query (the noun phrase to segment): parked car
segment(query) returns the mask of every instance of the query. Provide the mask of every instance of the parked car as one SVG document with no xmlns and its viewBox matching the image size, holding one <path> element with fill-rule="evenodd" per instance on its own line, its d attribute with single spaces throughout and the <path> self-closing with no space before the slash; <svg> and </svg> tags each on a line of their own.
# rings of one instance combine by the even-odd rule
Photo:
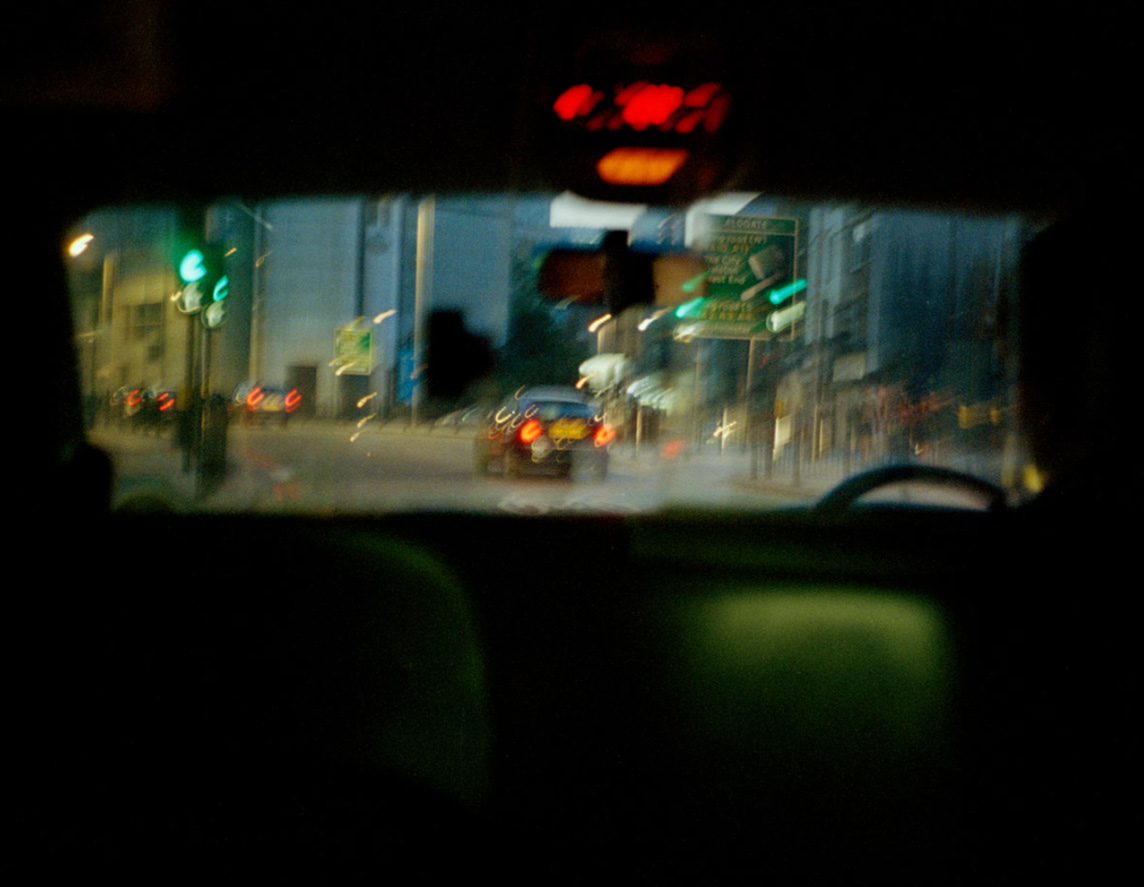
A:
<svg viewBox="0 0 1144 887">
<path fill-rule="evenodd" d="M 128 423 L 133 427 L 155 427 L 160 425 L 173 423 L 177 414 L 178 405 L 176 388 L 169 386 L 156 386 L 137 385 L 133 386 L 122 386 L 110 396 L 111 419 L 119 424 Z"/>
<path fill-rule="evenodd" d="M 232 407 L 240 412 L 243 421 L 262 423 L 276 421 L 284 425 L 301 404 L 301 395 L 297 388 L 286 389 L 281 387 L 264 385 L 253 383 L 244 383 L 235 390 Z"/>
</svg>

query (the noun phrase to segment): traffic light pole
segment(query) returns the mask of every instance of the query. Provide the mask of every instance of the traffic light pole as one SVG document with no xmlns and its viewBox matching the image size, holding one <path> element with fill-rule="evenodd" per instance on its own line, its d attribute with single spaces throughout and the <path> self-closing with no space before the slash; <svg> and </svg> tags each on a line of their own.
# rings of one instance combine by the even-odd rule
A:
<svg viewBox="0 0 1144 887">
<path fill-rule="evenodd" d="M 211 332 L 223 323 L 229 286 L 225 265 L 225 249 L 222 244 L 206 242 L 210 236 L 206 207 L 200 207 L 185 212 L 175 238 L 173 258 L 177 279 L 183 285 L 177 296 L 178 307 L 187 317 L 185 392 L 181 415 L 181 438 L 184 472 L 195 470 L 196 495 L 204 495 L 208 482 L 217 480 L 225 472 L 226 430 L 226 414 L 211 398 Z"/>
<path fill-rule="evenodd" d="M 210 378 L 210 330 L 203 328 L 195 334 L 199 337 L 200 352 L 198 367 L 199 371 L 195 391 L 196 429 L 196 465 L 195 488 L 197 498 L 207 493 L 208 460 L 207 456 L 208 422 L 212 419 L 205 407 L 209 394 Z M 192 322 L 192 326 L 198 327 L 201 325 Z"/>
<path fill-rule="evenodd" d="M 188 473 L 194 469 L 196 456 L 199 446 L 198 440 L 199 436 L 200 416 L 198 390 L 196 375 L 196 355 L 197 351 L 196 334 L 197 325 L 193 316 L 188 316 L 185 349 L 185 362 L 184 393 L 180 407 L 181 411 L 180 443 L 183 451 L 183 472 Z"/>
</svg>

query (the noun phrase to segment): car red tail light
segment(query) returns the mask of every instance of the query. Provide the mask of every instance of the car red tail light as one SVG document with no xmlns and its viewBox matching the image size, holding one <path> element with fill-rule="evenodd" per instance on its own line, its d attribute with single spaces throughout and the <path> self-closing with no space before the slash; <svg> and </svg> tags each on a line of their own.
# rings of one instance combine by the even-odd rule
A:
<svg viewBox="0 0 1144 887">
<path fill-rule="evenodd" d="M 543 427 L 539 421 L 535 419 L 530 419 L 522 425 L 518 433 L 518 437 L 522 443 L 530 444 L 540 437 L 544 431 Z"/>
<path fill-rule="evenodd" d="M 261 403 L 265 399 L 265 394 L 260 387 L 254 387 L 246 397 L 246 407 L 252 411 L 256 411 Z"/>
<path fill-rule="evenodd" d="M 300 393 L 297 389 L 293 389 L 286 395 L 284 403 L 286 412 L 292 412 L 296 410 L 300 404 L 302 398 Z"/>
<path fill-rule="evenodd" d="M 609 424 L 604 422 L 597 430 L 594 436 L 594 442 L 597 447 L 609 444 L 615 437 L 615 429 Z"/>
</svg>

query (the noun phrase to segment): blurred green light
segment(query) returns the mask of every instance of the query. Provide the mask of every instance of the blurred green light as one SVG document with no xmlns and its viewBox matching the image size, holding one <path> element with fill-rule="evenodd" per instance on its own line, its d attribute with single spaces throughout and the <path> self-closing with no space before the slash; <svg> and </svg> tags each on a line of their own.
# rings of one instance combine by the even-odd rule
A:
<svg viewBox="0 0 1144 887">
<path fill-rule="evenodd" d="M 207 272 L 203 252 L 197 249 L 192 249 L 185 254 L 179 264 L 179 276 L 185 283 L 191 283 L 202 279 Z"/>
<path fill-rule="evenodd" d="M 793 282 L 783 287 L 778 288 L 772 291 L 768 297 L 771 303 L 777 305 L 786 299 L 807 288 L 807 282 L 804 278 Z"/>
<path fill-rule="evenodd" d="M 708 275 L 709 271 L 705 271 L 697 276 L 687 281 L 681 285 L 682 291 L 688 293 L 694 292 L 705 279 Z"/>
<path fill-rule="evenodd" d="M 676 308 L 674 313 L 677 318 L 684 318 L 694 316 L 695 313 L 706 300 L 701 297 L 682 304 Z"/>
</svg>

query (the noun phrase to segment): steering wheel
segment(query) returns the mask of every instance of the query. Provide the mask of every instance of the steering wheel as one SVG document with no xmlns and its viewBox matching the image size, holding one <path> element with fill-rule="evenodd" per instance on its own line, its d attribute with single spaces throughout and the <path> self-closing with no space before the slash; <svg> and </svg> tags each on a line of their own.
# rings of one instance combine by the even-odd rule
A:
<svg viewBox="0 0 1144 887">
<path fill-rule="evenodd" d="M 949 469 L 919 464 L 903 464 L 872 469 L 847 479 L 823 496 L 813 508 L 817 513 L 829 516 L 843 514 L 863 495 L 879 488 L 898 482 L 915 481 L 942 486 L 958 487 L 983 496 L 988 502 L 988 511 L 999 512 L 1007 508 L 1006 493 L 1002 488 L 972 475 Z"/>
</svg>

